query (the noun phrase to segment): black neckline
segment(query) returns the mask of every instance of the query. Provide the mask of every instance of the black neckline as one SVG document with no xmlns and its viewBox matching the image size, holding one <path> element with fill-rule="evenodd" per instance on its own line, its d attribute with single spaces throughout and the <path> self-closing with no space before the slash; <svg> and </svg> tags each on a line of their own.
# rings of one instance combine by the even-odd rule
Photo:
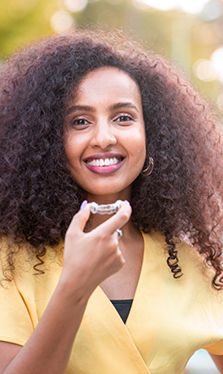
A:
<svg viewBox="0 0 223 374">
<path fill-rule="evenodd" d="M 114 304 L 131 304 L 133 301 L 133 299 L 125 299 L 121 300 L 122 299 L 118 300 L 109 300 Z"/>
</svg>

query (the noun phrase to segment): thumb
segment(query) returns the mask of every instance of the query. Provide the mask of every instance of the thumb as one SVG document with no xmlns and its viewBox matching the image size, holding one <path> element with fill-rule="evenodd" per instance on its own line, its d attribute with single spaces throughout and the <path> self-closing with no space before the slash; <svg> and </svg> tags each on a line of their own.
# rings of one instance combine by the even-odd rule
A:
<svg viewBox="0 0 223 374">
<path fill-rule="evenodd" d="M 90 216 L 90 209 L 89 204 L 86 204 L 79 212 L 75 214 L 71 222 L 67 231 L 67 233 L 70 232 L 76 232 L 81 231 L 82 233 Z"/>
</svg>

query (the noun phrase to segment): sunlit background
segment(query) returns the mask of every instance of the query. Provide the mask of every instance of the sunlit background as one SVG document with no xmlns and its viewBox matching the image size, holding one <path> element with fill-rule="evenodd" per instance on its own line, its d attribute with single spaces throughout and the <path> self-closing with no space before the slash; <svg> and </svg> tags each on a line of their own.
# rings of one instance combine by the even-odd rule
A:
<svg viewBox="0 0 223 374">
<path fill-rule="evenodd" d="M 0 0 L 0 59 L 4 60 L 21 43 L 27 42 L 52 33 L 66 33 L 79 26 L 84 27 L 90 24 L 105 25 L 109 27 L 121 28 L 128 33 L 135 35 L 142 40 L 144 45 L 180 64 L 197 89 L 202 92 L 206 99 L 215 103 L 217 108 L 223 113 L 223 0 Z"/>
<path fill-rule="evenodd" d="M 112 28 L 120 28 L 141 40 L 145 47 L 150 48 L 165 56 L 175 64 L 179 64 L 190 78 L 197 89 L 203 93 L 207 100 L 213 102 L 217 110 L 223 114 L 223 0 L 0 0 L 0 62 L 4 61 L 19 45 L 52 33 L 67 33 L 79 26 L 86 27 L 90 24 L 105 25 Z M 207 358 L 207 354 L 203 351 L 199 351 L 192 359 L 188 366 L 187 373 L 198 374 L 213 374 L 218 373 Z"/>
</svg>

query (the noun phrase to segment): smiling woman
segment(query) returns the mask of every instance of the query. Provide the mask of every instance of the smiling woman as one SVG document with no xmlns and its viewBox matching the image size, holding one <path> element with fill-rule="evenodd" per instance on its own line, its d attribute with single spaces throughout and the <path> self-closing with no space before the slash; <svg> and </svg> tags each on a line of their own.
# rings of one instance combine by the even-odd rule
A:
<svg viewBox="0 0 223 374">
<path fill-rule="evenodd" d="M 11 57 L 2 67 L 0 83 L 0 235 L 1 239 L 0 262 L 1 266 L 0 309 L 0 374 L 82 374 L 124 374 L 182 374 L 188 360 L 197 349 L 204 348 L 210 353 L 223 374 L 223 306 L 222 247 L 223 145 L 219 132 L 216 117 L 179 71 L 161 57 L 153 54 L 119 32 L 105 33 L 101 31 L 81 31 L 71 35 L 51 37 L 32 44 Z"/>
<path fill-rule="evenodd" d="M 98 69 L 88 73 L 79 86 L 78 96 L 75 100 L 75 105 L 68 109 L 69 114 L 66 119 L 65 144 L 65 150 L 67 161 L 67 166 L 78 185 L 88 192 L 87 196 L 89 201 L 102 201 L 112 202 L 118 199 L 131 199 L 131 185 L 141 172 L 146 158 L 146 151 L 145 130 L 142 109 L 141 98 L 138 86 L 132 78 L 124 72 L 112 67 Z"/>
</svg>

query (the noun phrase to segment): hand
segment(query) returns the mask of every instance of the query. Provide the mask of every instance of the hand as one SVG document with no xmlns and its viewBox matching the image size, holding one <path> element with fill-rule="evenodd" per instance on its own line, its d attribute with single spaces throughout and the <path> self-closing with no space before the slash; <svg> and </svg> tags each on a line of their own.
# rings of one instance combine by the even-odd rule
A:
<svg viewBox="0 0 223 374">
<path fill-rule="evenodd" d="M 74 216 L 68 229 L 65 238 L 64 263 L 61 279 L 77 289 L 77 287 L 89 297 L 96 287 L 104 280 L 121 269 L 124 265 L 125 261 L 119 248 L 118 235 L 116 230 L 121 228 L 129 220 L 131 213 L 131 206 L 124 201 L 119 211 L 113 216 L 90 232 L 86 233 L 83 231 L 90 215 L 90 209 L 88 205 Z"/>
</svg>

